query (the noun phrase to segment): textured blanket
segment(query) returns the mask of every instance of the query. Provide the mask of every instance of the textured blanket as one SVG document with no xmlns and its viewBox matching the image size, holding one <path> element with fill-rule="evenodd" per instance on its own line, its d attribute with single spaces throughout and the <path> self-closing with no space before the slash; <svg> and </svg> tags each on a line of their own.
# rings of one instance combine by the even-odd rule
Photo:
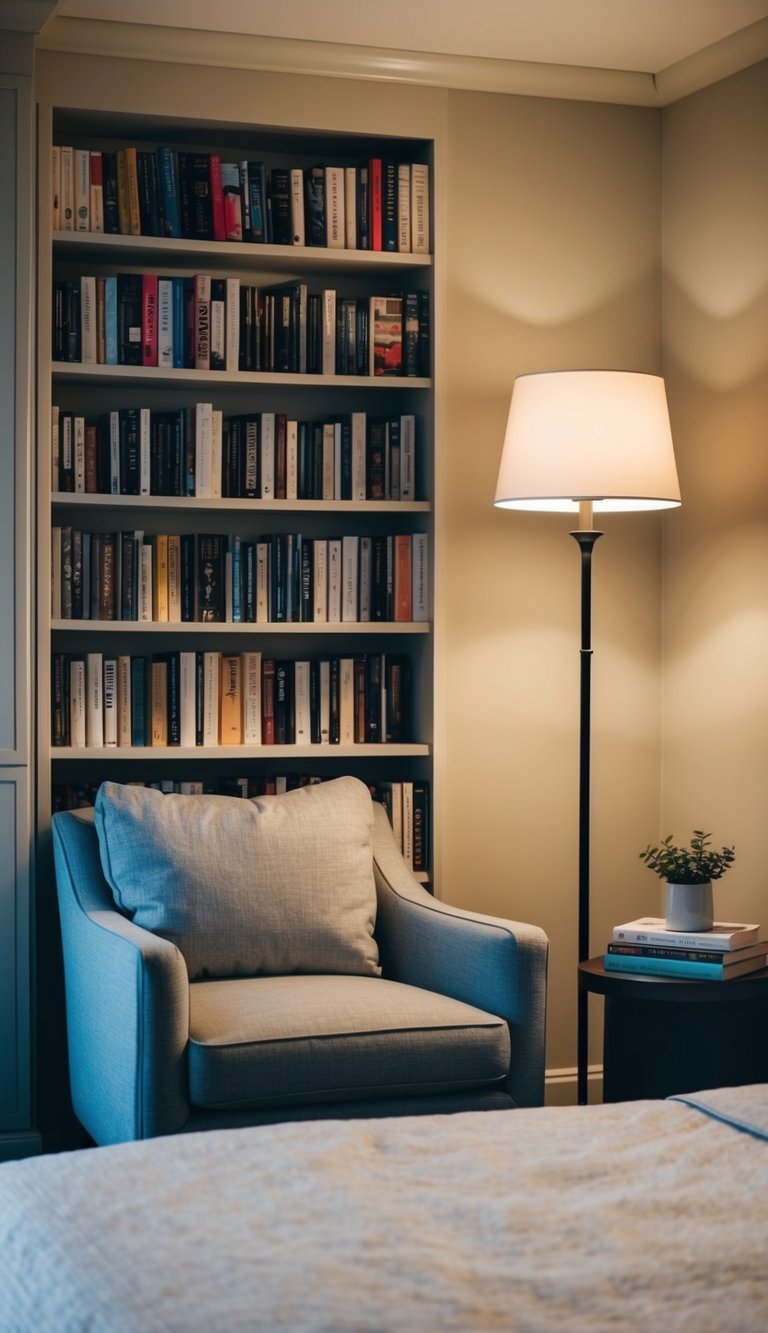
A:
<svg viewBox="0 0 768 1333">
<path fill-rule="evenodd" d="M 768 1329 L 768 1141 L 768 1089 L 761 1087 L 698 1095 L 695 1106 L 677 1101 L 349 1122 L 316 1122 L 190 1135 L 11 1163 L 0 1167 L 0 1330 L 4 1333 L 151 1333 L 168 1330 L 232 1333 L 241 1330 L 415 1333 L 491 1330 L 750 1331 Z"/>
</svg>

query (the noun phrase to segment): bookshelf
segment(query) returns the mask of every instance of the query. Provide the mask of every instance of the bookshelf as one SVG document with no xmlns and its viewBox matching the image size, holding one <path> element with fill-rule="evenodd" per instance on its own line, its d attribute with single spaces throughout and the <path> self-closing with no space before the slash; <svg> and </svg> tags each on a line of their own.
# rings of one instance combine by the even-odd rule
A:
<svg viewBox="0 0 768 1333">
<path fill-rule="evenodd" d="M 433 571 L 434 389 L 432 374 L 336 374 L 267 369 L 210 370 L 187 365 L 133 365 L 53 359 L 54 285 L 120 274 L 154 274 L 193 283 L 196 275 L 234 279 L 261 290 L 280 284 L 304 283 L 311 295 L 331 288 L 363 310 L 373 296 L 424 292 L 434 321 L 434 264 L 431 248 L 425 253 L 74 231 L 52 228 L 51 182 L 54 145 L 111 152 L 130 145 L 151 155 L 160 143 L 182 152 L 264 160 L 266 168 L 287 162 L 302 171 L 323 160 L 350 166 L 378 158 L 433 166 L 432 144 L 425 140 L 268 126 L 247 126 L 53 107 L 40 155 L 41 200 L 38 505 L 39 557 L 38 608 L 38 825 L 44 831 L 65 789 L 91 793 L 100 780 L 204 783 L 208 789 L 231 790 L 236 779 L 258 791 L 274 780 L 324 779 L 350 771 L 371 785 L 405 782 L 429 785 L 432 774 L 434 652 L 431 609 L 426 621 L 379 618 L 346 620 L 236 621 L 230 604 L 217 622 L 75 618 L 53 613 L 51 536 L 63 528 L 92 536 L 140 531 L 146 545 L 159 535 L 216 533 L 226 542 L 271 543 L 296 532 L 309 548 L 350 537 L 383 545 L 395 535 L 425 534 Z M 401 739 L 373 741 L 359 737 L 308 743 L 152 744 L 148 728 L 146 743 L 114 746 L 55 744 L 52 700 L 54 656 L 71 661 L 99 652 L 106 659 L 151 658 L 186 650 L 236 655 L 250 650 L 278 660 L 406 659 L 410 676 L 410 717 Z M 237 495 L 133 494 L 61 490 L 52 466 L 55 408 L 92 424 L 124 409 L 148 409 L 150 416 L 193 410 L 199 402 L 211 403 L 225 424 L 248 413 L 311 424 L 365 413 L 365 421 L 413 419 L 417 438 L 413 498 L 337 498 L 267 498 Z"/>
</svg>

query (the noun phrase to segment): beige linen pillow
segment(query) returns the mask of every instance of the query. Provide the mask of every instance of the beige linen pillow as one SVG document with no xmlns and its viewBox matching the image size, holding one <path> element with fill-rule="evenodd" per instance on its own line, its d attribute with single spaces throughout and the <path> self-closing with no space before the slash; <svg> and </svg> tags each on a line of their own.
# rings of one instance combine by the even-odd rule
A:
<svg viewBox="0 0 768 1333">
<path fill-rule="evenodd" d="M 100 787 L 94 809 L 102 866 L 118 906 L 139 925 L 174 942 L 185 958 L 190 979 L 301 972 L 379 975 L 378 949 L 373 934 L 376 904 L 371 841 L 373 811 L 369 790 L 356 778 L 344 777 L 275 796 L 244 799 L 222 796 L 167 795 L 153 789 L 107 782 Z"/>
</svg>

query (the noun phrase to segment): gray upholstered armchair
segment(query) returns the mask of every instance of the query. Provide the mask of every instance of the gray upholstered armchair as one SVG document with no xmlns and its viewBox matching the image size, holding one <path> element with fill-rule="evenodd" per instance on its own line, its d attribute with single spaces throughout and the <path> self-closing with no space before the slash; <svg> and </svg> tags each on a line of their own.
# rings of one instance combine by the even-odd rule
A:
<svg viewBox="0 0 768 1333">
<path fill-rule="evenodd" d="M 76 1115 L 98 1145 L 188 1131 L 294 1119 L 408 1114 L 537 1105 L 543 1101 L 547 939 L 538 927 L 458 911 L 433 898 L 411 875 L 393 839 L 385 812 L 356 779 L 342 778 L 281 796 L 247 801 L 224 797 L 167 796 L 144 788 L 103 784 L 95 810 L 54 815 L 53 836 L 63 941 L 71 1086 Z"/>
</svg>

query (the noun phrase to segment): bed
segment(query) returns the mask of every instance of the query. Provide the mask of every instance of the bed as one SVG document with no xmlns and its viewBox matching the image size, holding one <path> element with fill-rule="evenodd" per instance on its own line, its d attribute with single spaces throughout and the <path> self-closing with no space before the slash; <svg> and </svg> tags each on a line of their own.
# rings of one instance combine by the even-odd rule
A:
<svg viewBox="0 0 768 1333">
<path fill-rule="evenodd" d="M 768 1087 L 762 1084 L 671 1099 L 590 1107 L 474 1112 L 443 1116 L 303 1123 L 200 1133 L 8 1163 L 0 1168 L 0 1328 L 3 1333 L 151 1333 L 168 1330 L 407 1331 L 554 1330 L 763 1330 L 768 1326 Z"/>
</svg>

